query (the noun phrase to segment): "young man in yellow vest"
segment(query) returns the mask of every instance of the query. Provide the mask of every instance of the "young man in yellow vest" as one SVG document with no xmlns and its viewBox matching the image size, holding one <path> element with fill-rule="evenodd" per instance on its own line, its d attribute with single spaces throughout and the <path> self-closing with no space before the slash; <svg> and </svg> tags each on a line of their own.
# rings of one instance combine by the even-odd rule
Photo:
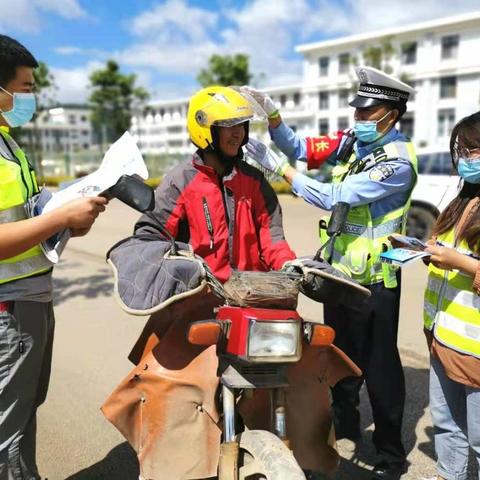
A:
<svg viewBox="0 0 480 480">
<path fill-rule="evenodd" d="M 375 425 L 373 439 L 378 455 L 378 461 L 372 473 L 372 480 L 397 480 L 406 469 L 406 453 L 402 443 L 401 432 L 405 395 L 405 380 L 397 346 L 400 292 L 400 274 L 391 267 L 380 262 L 379 255 L 389 247 L 388 234 L 404 231 L 406 215 L 417 174 L 416 158 L 411 141 L 396 129 L 395 125 L 405 112 L 408 98 L 414 91 L 411 87 L 395 78 L 371 67 L 357 67 L 356 72 L 360 82 L 357 94 L 350 105 L 355 107 L 355 125 L 352 131 L 339 132 L 332 136 L 302 138 L 284 124 L 271 98 L 266 94 L 247 87 L 242 88 L 257 100 L 269 116 L 270 135 L 275 143 L 290 159 L 308 161 L 308 168 L 318 168 L 324 160 L 334 165 L 332 183 L 322 183 L 297 172 L 284 157 L 280 158 L 259 142 L 251 141 L 246 149 L 261 165 L 281 175 L 292 185 L 294 193 L 322 209 L 330 210 L 339 202 L 347 202 L 351 207 L 342 233 L 336 240 L 331 259 L 331 263 L 371 290 L 372 296 L 361 310 L 344 306 L 334 307 L 326 304 L 324 310 L 325 322 L 335 328 L 337 335 L 335 343 L 363 370 L 364 377 L 360 379 L 346 379 L 338 383 L 333 390 L 333 405 L 338 438 L 360 439 L 359 392 L 364 379 L 369 393 Z M 321 230 L 322 244 L 327 240 L 326 231 Z"/>
<path fill-rule="evenodd" d="M 34 83 L 33 72 L 38 65 L 36 60 L 26 48 L 10 37 L 0 35 L 0 479 L 27 480 L 39 479 L 35 456 L 36 409 L 45 399 L 49 381 L 54 325 L 52 305 L 52 265 L 43 254 L 39 246 L 40 242 L 65 229 L 71 229 L 73 236 L 86 235 L 99 213 L 105 209 L 106 200 L 102 198 L 86 198 L 74 201 L 49 213 L 33 218 L 26 218 L 24 204 L 39 191 L 34 171 L 23 152 L 10 135 L 10 129 L 24 125 L 31 119 L 35 111 Z"/>
</svg>

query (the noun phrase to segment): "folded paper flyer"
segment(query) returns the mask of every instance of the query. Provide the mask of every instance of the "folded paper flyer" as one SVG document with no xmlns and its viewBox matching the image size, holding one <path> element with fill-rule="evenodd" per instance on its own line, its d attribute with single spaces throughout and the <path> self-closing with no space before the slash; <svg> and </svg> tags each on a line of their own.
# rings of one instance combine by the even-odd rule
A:
<svg viewBox="0 0 480 480">
<path fill-rule="evenodd" d="M 100 167 L 94 172 L 69 185 L 65 189 L 52 193 L 45 189 L 35 198 L 35 204 L 31 206 L 32 214 L 37 215 L 48 212 L 78 198 L 98 196 L 117 183 L 122 175 L 136 175 L 144 180 L 148 179 L 148 171 L 140 151 L 135 141 L 129 132 L 125 132 L 118 140 L 111 145 L 105 154 Z M 72 233 L 68 229 L 60 232 L 41 243 L 41 247 L 46 257 L 53 263 L 58 263 L 61 254 Z"/>
<path fill-rule="evenodd" d="M 400 245 L 399 247 L 383 252 L 380 256 L 381 262 L 402 266 L 419 259 L 424 258 L 428 258 L 431 254 L 424 251 L 427 246 L 424 242 L 416 238 L 398 234 L 392 234 L 389 238 L 393 245 Z"/>
</svg>

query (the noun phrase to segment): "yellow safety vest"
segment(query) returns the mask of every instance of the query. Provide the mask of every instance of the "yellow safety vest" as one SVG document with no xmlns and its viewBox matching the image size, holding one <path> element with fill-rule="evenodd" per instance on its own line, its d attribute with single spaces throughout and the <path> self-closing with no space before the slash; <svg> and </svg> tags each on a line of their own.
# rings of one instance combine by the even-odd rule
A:
<svg viewBox="0 0 480 480">
<path fill-rule="evenodd" d="M 398 267 L 380 262 L 380 254 L 392 247 L 387 237 L 393 233 L 405 233 L 406 218 L 410 203 L 410 195 L 405 205 L 380 217 L 372 219 L 369 204 L 350 208 L 341 236 L 337 237 L 333 248 L 331 261 L 332 265 L 350 276 L 355 280 L 364 285 L 370 285 L 383 281 L 386 287 L 391 288 L 396 286 L 396 272 Z M 417 172 L 417 160 L 412 142 L 394 141 L 376 149 L 369 155 L 359 161 L 354 154 L 345 164 L 337 166 L 333 169 L 333 183 L 340 183 L 355 167 L 359 162 L 364 162 L 367 170 L 384 161 L 401 158 L 406 159 L 410 162 L 416 178 Z M 328 239 L 326 229 L 320 228 L 320 237 L 323 245 Z M 415 184 L 415 181 L 412 185 L 412 191 Z"/>
<path fill-rule="evenodd" d="M 480 358 L 480 296 L 473 292 L 472 285 L 473 281 L 472 277 L 457 270 L 448 271 L 440 269 L 430 263 L 428 281 L 424 299 L 424 325 L 427 330 L 433 330 L 435 338 L 443 344 L 459 352 L 471 355 Z M 454 248 L 461 253 L 480 259 L 478 255 L 470 250 L 467 242 L 463 240 L 455 246 L 455 233 L 452 229 L 442 234 L 437 238 L 437 242 L 446 247 Z"/>
<path fill-rule="evenodd" d="M 26 219 L 25 202 L 39 191 L 34 172 L 23 152 L 4 128 L 0 128 L 0 223 L 8 223 Z M 3 284 L 51 270 L 52 265 L 44 255 L 38 245 L 18 255 L 0 261 L 0 284 Z"/>
</svg>

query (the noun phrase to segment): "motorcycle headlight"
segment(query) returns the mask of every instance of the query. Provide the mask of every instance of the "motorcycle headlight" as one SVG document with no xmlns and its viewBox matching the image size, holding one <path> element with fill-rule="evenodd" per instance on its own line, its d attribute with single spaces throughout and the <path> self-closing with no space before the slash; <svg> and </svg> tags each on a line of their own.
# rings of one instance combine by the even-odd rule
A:
<svg viewBox="0 0 480 480">
<path fill-rule="evenodd" d="M 272 321 L 274 322 L 263 321 L 259 322 L 251 319 L 249 328 L 248 351 L 248 357 L 252 359 L 271 361 L 295 361 L 299 359 L 300 355 L 300 323 L 296 321 Z"/>
</svg>

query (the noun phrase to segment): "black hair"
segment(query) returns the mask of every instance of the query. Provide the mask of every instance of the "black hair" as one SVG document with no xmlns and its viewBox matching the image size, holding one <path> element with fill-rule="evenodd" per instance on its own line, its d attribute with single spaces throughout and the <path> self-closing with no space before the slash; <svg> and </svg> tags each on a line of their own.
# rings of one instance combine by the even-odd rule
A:
<svg viewBox="0 0 480 480">
<path fill-rule="evenodd" d="M 464 156 L 466 150 L 480 148 L 480 111 L 460 120 L 455 126 L 452 131 L 450 139 L 450 151 L 454 168 L 457 169 L 458 161 L 460 157 Z M 472 184 L 465 181 L 461 190 L 456 198 L 455 197 L 437 219 L 433 234 L 438 235 L 447 231 L 454 227 L 460 219 L 466 207 L 471 200 L 476 197 L 480 197 L 480 184 Z M 471 250 L 478 252 L 478 248 L 480 240 L 480 209 L 475 209 L 465 223 L 459 237 L 466 240 Z"/>
<path fill-rule="evenodd" d="M 402 117 L 405 113 L 407 109 L 407 105 L 405 102 L 389 101 L 384 101 L 381 103 L 391 110 L 396 110 L 399 112 L 398 117 L 397 117 L 395 122 L 398 122 Z"/>
<path fill-rule="evenodd" d="M 0 86 L 5 87 L 11 80 L 15 78 L 17 67 L 25 66 L 27 67 L 34 68 L 38 68 L 38 63 L 34 56 L 21 44 L 14 39 L 5 35 L 0 35 Z"/>
</svg>

